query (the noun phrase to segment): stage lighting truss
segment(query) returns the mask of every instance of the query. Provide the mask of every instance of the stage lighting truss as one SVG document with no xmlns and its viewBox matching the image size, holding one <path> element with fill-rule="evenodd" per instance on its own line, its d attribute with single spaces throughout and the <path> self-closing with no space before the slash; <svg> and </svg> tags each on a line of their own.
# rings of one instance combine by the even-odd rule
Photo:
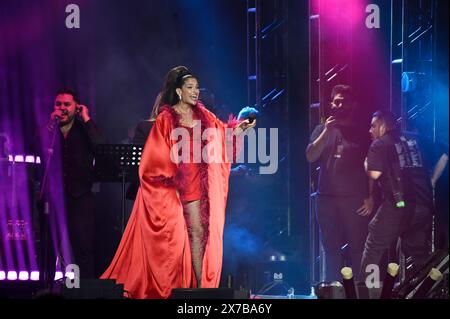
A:
<svg viewBox="0 0 450 319">
<path fill-rule="evenodd" d="M 247 104 L 261 109 L 270 106 L 286 105 L 286 99 L 280 98 L 288 95 L 286 93 L 287 83 L 287 43 L 286 39 L 287 19 L 287 1 L 277 1 L 247 0 L 247 89 L 248 95 Z"/>
<path fill-rule="evenodd" d="M 353 66 L 352 51 L 354 38 L 352 23 L 347 17 L 348 13 L 352 11 L 352 2 L 345 2 L 330 10 L 330 2 L 319 0 L 309 0 L 309 102 L 309 128 L 311 132 L 318 123 L 323 122 L 327 114 L 327 105 L 329 105 L 329 94 L 334 85 L 342 83 L 352 83 Z M 309 216 L 310 268 L 310 284 L 313 292 L 316 283 L 325 281 L 325 263 L 326 257 L 320 240 L 319 231 L 316 221 L 315 203 L 317 186 L 318 170 L 317 163 L 311 163 L 310 168 L 309 180 L 310 188 Z M 335 21 L 339 21 L 339 27 L 336 27 Z"/>
<path fill-rule="evenodd" d="M 401 115 L 401 126 L 403 130 L 411 131 L 424 129 L 423 134 L 432 134 L 431 139 L 435 142 L 435 128 L 436 117 L 433 99 L 433 61 L 435 53 L 435 22 L 436 0 L 423 1 L 419 0 L 391 0 L 391 89 L 390 109 L 396 114 Z M 397 83 L 400 77 L 402 82 Z"/>
<path fill-rule="evenodd" d="M 289 125 L 282 125 L 289 122 L 288 83 L 288 35 L 287 31 L 289 18 L 288 9 L 289 0 L 247 0 L 247 106 L 256 107 L 260 113 L 259 126 L 264 127 L 278 127 L 279 140 L 280 142 L 278 147 L 279 157 L 278 174 L 273 177 L 275 183 L 280 186 L 276 188 L 274 196 L 280 198 L 282 205 L 276 204 L 274 200 L 272 207 L 267 207 L 268 211 L 276 211 L 275 215 L 268 217 L 273 225 L 267 232 L 272 231 L 272 234 L 267 234 L 271 242 L 268 246 L 278 239 L 287 240 L 291 235 L 290 184 L 288 180 L 290 165 L 289 158 L 290 138 Z"/>
</svg>

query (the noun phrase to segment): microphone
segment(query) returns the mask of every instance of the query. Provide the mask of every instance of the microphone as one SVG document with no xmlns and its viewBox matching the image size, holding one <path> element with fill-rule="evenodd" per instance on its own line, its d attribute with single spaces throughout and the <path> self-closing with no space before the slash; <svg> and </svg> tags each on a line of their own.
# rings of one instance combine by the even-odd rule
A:
<svg viewBox="0 0 450 319">
<path fill-rule="evenodd" d="M 55 127 L 58 127 L 60 122 L 60 116 L 56 115 L 47 123 L 47 129 L 50 133 L 54 132 Z"/>
<path fill-rule="evenodd" d="M 259 114 L 259 111 L 252 107 L 246 107 L 242 108 L 238 115 L 238 118 L 239 120 L 244 119 L 248 119 L 250 124 L 256 119 Z"/>
<path fill-rule="evenodd" d="M 61 110 L 61 114 L 60 115 L 56 114 L 55 115 L 53 119 L 53 120 L 56 124 L 60 124 L 59 123 L 61 120 L 62 116 L 64 116 L 68 114 L 67 110 Z"/>
</svg>

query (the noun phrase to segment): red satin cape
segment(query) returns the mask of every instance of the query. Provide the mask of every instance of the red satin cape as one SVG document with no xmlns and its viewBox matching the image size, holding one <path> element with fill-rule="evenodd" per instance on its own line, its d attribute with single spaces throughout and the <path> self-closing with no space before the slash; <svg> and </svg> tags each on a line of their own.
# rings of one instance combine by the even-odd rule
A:
<svg viewBox="0 0 450 319">
<path fill-rule="evenodd" d="M 166 106 L 158 116 L 144 147 L 139 172 L 141 184 L 128 222 L 119 246 L 111 263 L 101 277 L 103 279 L 115 279 L 117 283 L 124 284 L 125 296 L 132 298 L 169 298 L 173 288 L 195 288 L 196 282 L 192 265 L 190 245 L 186 222 L 181 202 L 177 193 L 177 189 L 183 181 L 180 165 L 173 162 L 170 157 L 171 149 L 175 142 L 170 137 L 173 129 L 179 127 L 178 117 L 171 107 Z M 215 288 L 219 285 L 222 263 L 222 247 L 228 184 L 231 164 L 226 161 L 225 128 L 237 126 L 235 120 L 225 124 L 205 108 L 202 104 L 198 103 L 194 110 L 201 121 L 202 129 L 214 128 L 223 135 L 208 140 L 204 143 L 213 143 L 214 147 L 222 150 L 222 163 L 202 163 L 200 170 L 202 189 L 201 210 L 205 227 L 204 254 L 201 283 L 203 288 Z"/>
</svg>

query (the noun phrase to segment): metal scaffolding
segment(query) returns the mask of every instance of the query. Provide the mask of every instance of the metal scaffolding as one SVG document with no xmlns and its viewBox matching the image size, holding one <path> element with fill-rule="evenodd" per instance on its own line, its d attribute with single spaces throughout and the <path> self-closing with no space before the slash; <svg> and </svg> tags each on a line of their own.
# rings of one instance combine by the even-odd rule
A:
<svg viewBox="0 0 450 319">
<path fill-rule="evenodd" d="M 436 0 L 391 0 L 386 2 L 388 10 L 383 11 L 383 17 L 390 18 L 389 33 L 384 35 L 390 38 L 390 67 L 389 100 L 390 110 L 398 117 L 402 130 L 416 132 L 432 142 L 436 143 L 436 113 L 434 87 L 436 44 Z M 330 7 L 328 0 L 309 0 L 309 86 L 310 132 L 325 119 L 327 106 L 330 98 L 328 94 L 335 84 L 345 83 L 352 84 L 363 66 L 360 61 L 353 60 L 354 49 L 353 44 L 357 49 L 356 35 L 345 15 L 352 10 L 353 1 L 343 2 L 338 6 Z M 312 288 L 317 283 L 325 280 L 324 262 L 326 257 L 321 246 L 315 212 L 315 203 L 318 169 L 314 163 L 310 165 L 310 281 Z M 407 258 L 403 258 L 403 270 L 407 267 Z M 329 23 L 336 20 L 340 23 Z M 405 274 L 399 277 L 404 280 Z"/>
<path fill-rule="evenodd" d="M 258 108 L 260 115 L 257 126 L 267 128 L 274 127 L 278 128 L 278 150 L 279 156 L 277 173 L 269 177 L 260 176 L 260 178 L 270 178 L 274 186 L 272 195 L 276 198 L 266 209 L 265 218 L 272 220 L 271 229 L 266 229 L 270 233 L 264 246 L 273 248 L 273 245 L 277 246 L 279 241 L 283 241 L 291 236 L 291 221 L 290 188 L 289 178 L 290 174 L 289 149 L 289 115 L 288 92 L 288 0 L 247 0 L 247 105 Z"/>
<path fill-rule="evenodd" d="M 403 130 L 414 131 L 427 127 L 422 133 L 429 135 L 430 140 L 436 143 L 436 112 L 433 97 L 433 82 L 435 47 L 434 33 L 436 20 L 435 15 L 437 1 L 433 0 L 391 0 L 391 89 L 390 110 L 398 115 Z"/>
<path fill-rule="evenodd" d="M 437 5 L 437 0 L 391 0 L 390 81 L 390 110 L 396 115 L 403 131 L 413 132 L 432 143 L 436 143 L 436 110 L 433 90 L 436 47 L 435 39 L 436 21 L 435 17 Z M 400 281 L 404 282 L 406 278 L 406 271 L 410 266 L 411 259 L 400 252 L 401 242 L 399 239 L 398 252 L 401 268 Z M 434 233 L 435 227 L 433 218 L 430 252 L 434 252 Z"/>
<path fill-rule="evenodd" d="M 290 192 L 288 180 L 289 172 L 289 130 L 288 125 L 281 125 L 288 122 L 289 109 L 288 100 L 288 82 L 287 35 L 287 22 L 288 16 L 286 0 L 278 1 L 247 0 L 247 88 L 248 96 L 247 105 L 256 107 L 261 113 L 260 124 L 264 127 L 278 127 L 279 133 L 279 173 L 285 181 L 283 189 L 277 190 L 285 197 L 283 210 L 285 210 L 284 225 L 280 232 L 290 235 L 291 231 L 289 201 Z"/>
<path fill-rule="evenodd" d="M 351 26 L 346 16 L 352 9 L 352 2 L 346 2 L 332 10 L 323 10 L 327 0 L 309 0 L 309 127 L 310 133 L 320 123 L 324 122 L 327 112 L 327 106 L 330 100 L 329 93 L 335 84 L 352 83 L 352 51 L 353 39 Z M 325 254 L 320 241 L 319 230 L 317 224 L 315 207 L 318 172 L 317 164 L 313 162 L 310 166 L 309 182 L 310 188 L 309 222 L 310 258 L 310 284 L 312 288 L 319 282 L 325 281 Z M 340 28 L 334 28 L 329 19 L 335 19 L 341 21 Z"/>
</svg>

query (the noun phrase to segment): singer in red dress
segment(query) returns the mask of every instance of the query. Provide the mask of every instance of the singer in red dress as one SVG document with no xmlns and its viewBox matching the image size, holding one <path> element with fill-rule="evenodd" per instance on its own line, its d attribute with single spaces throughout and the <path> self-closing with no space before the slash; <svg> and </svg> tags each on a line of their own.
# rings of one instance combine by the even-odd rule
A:
<svg viewBox="0 0 450 319">
<path fill-rule="evenodd" d="M 222 263 L 222 244 L 229 176 L 231 163 L 226 160 L 227 153 L 225 129 L 231 127 L 236 132 L 255 126 L 255 121 L 232 119 L 227 123 L 223 123 L 213 114 L 205 108 L 199 100 L 199 89 L 196 77 L 185 67 L 176 67 L 167 73 L 161 96 L 161 102 L 154 111 L 158 116 L 144 147 L 139 169 L 140 185 L 131 215 L 119 246 L 111 264 L 100 278 L 105 279 L 115 279 L 117 283 L 122 283 L 126 292 L 126 296 L 132 298 L 169 298 L 173 288 L 215 288 L 219 285 Z M 189 134 L 188 142 L 191 147 L 188 156 L 191 161 L 178 163 L 170 156 L 178 140 L 172 140 L 171 135 L 176 128 L 184 128 Z M 193 151 L 195 143 L 200 143 L 202 151 L 206 144 L 213 143 L 215 151 L 220 148 L 223 160 L 210 162 L 203 159 L 198 163 L 192 163 L 194 155 Z M 197 139 L 193 133 L 197 128 L 204 132 L 207 128 L 213 128 L 220 133 L 219 138 Z"/>
</svg>

